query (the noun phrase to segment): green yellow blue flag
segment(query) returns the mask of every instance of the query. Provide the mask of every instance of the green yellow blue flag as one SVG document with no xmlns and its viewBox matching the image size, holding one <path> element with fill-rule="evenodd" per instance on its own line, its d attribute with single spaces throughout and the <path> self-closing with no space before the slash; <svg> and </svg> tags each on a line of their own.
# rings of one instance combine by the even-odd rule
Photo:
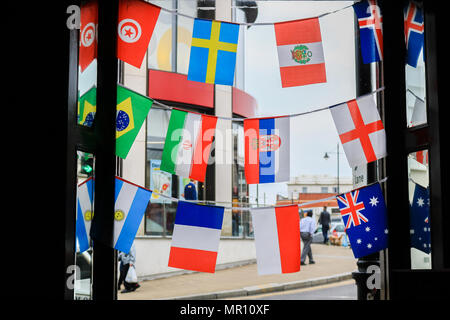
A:
<svg viewBox="0 0 450 320">
<path fill-rule="evenodd" d="M 125 159 L 145 119 L 153 103 L 153 100 L 145 96 L 141 95 L 122 86 L 117 86 L 117 102 L 116 125 L 116 155 L 121 158 Z"/>
<path fill-rule="evenodd" d="M 90 89 L 80 97 L 78 99 L 78 111 L 77 113 L 78 119 L 77 123 L 86 126 L 91 127 L 93 123 L 95 117 L 96 109 L 96 87 L 93 87 Z"/>
<path fill-rule="evenodd" d="M 233 85 L 236 60 L 236 55 L 239 32 L 239 25 L 225 22 L 198 19 L 194 19 L 194 23 L 189 64 L 188 76 L 187 79 L 194 81 L 218 84 Z"/>
</svg>

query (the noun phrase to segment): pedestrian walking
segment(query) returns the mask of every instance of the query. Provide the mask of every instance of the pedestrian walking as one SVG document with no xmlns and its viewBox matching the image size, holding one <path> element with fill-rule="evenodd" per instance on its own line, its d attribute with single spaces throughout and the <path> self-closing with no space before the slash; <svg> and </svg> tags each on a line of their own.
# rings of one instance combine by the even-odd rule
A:
<svg viewBox="0 0 450 320">
<path fill-rule="evenodd" d="M 183 196 L 186 200 L 197 200 L 197 193 L 195 184 L 193 179 L 190 179 L 190 182 L 185 186 Z"/>
<path fill-rule="evenodd" d="M 328 232 L 331 226 L 331 216 L 329 212 L 327 211 L 327 207 L 325 206 L 324 205 L 323 210 L 320 214 L 319 218 L 318 223 L 322 225 L 322 229 L 323 239 L 324 237 L 323 243 L 326 244 L 328 243 Z"/>
<path fill-rule="evenodd" d="M 305 217 L 300 220 L 300 233 L 301 239 L 304 244 L 301 255 L 301 265 L 306 265 L 306 256 L 309 260 L 309 264 L 315 264 L 313 257 L 311 246 L 313 235 L 316 228 L 316 224 L 314 218 L 312 218 L 312 211 L 309 211 Z"/>
<path fill-rule="evenodd" d="M 120 290 L 123 282 L 125 288 L 120 293 L 126 293 L 134 291 L 141 286 L 136 281 L 135 283 L 127 282 L 126 279 L 130 267 L 134 267 L 136 260 L 136 252 L 134 243 L 133 243 L 130 250 L 128 254 L 120 251 L 118 255 L 118 258 L 120 262 L 120 268 L 119 266 L 120 273 L 118 285 L 118 290 Z"/>
</svg>

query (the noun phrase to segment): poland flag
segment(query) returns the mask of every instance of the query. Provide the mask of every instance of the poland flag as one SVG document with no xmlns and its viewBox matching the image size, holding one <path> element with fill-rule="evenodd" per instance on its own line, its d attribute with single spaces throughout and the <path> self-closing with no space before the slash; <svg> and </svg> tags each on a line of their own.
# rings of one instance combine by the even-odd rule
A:
<svg viewBox="0 0 450 320">
<path fill-rule="evenodd" d="M 251 210 L 252 218 L 254 229 L 258 273 L 261 275 L 268 274 L 291 273 L 300 271 L 300 234 L 298 205 L 291 205 L 293 206 L 265 208 L 256 208 Z"/>
</svg>

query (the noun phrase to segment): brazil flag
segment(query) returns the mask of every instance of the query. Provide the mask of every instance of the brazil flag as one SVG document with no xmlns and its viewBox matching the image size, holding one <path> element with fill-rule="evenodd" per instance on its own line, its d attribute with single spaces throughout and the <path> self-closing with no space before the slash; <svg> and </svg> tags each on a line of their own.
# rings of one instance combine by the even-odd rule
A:
<svg viewBox="0 0 450 320">
<path fill-rule="evenodd" d="M 93 87 L 90 89 L 80 97 L 78 99 L 78 110 L 77 115 L 78 119 L 77 123 L 86 126 L 91 127 L 93 123 L 95 117 L 96 109 L 96 87 Z"/>
<path fill-rule="evenodd" d="M 147 97 L 130 90 L 124 87 L 118 85 L 117 90 L 116 126 L 116 155 L 121 158 L 125 159 L 153 103 L 153 100 Z"/>
</svg>

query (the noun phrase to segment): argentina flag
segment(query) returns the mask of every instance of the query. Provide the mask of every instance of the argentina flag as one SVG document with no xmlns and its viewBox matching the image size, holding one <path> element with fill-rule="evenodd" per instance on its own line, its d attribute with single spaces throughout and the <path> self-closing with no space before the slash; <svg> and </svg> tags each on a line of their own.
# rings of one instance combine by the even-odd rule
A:
<svg viewBox="0 0 450 320">
<path fill-rule="evenodd" d="M 90 238 L 89 234 L 92 220 L 93 216 L 93 198 L 94 182 L 92 176 L 79 185 L 77 189 L 77 194 L 76 229 L 77 251 L 82 252 L 86 251 L 90 246 Z"/>
<path fill-rule="evenodd" d="M 138 186 L 121 178 L 116 177 L 115 182 L 115 199 L 114 222 L 114 249 L 127 253 L 128 253 L 134 240 L 148 204 L 151 196 L 151 191 Z"/>
</svg>

